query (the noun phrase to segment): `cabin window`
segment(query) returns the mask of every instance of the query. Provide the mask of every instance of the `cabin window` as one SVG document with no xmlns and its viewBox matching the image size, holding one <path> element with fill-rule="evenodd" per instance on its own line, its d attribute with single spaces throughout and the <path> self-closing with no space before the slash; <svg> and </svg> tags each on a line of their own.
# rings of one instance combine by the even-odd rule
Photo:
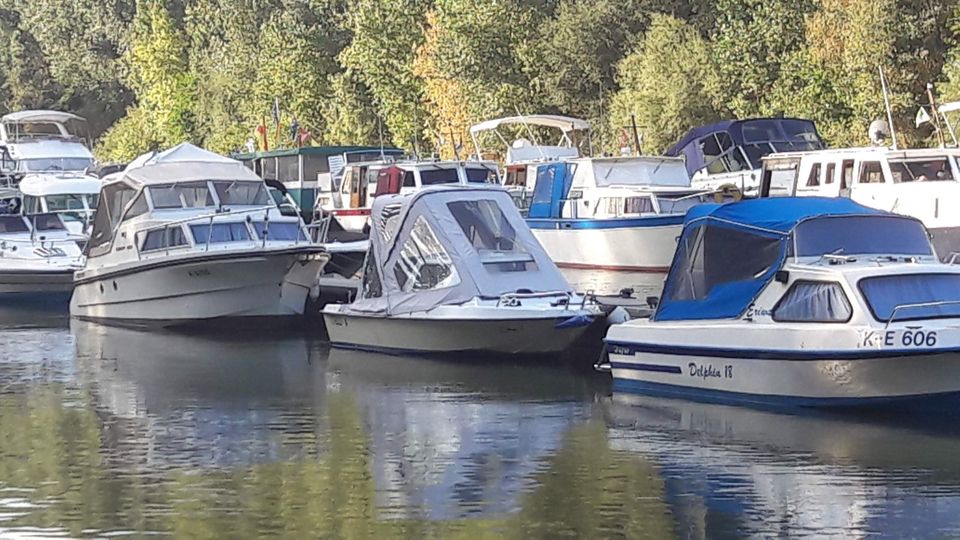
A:
<svg viewBox="0 0 960 540">
<path fill-rule="evenodd" d="M 233 181 L 213 182 L 213 184 L 221 205 L 243 205 L 264 206 L 269 204 L 269 200 L 263 183 L 258 181 Z"/>
<path fill-rule="evenodd" d="M 406 171 L 403 176 L 402 183 L 402 187 L 416 187 L 413 171 Z"/>
<path fill-rule="evenodd" d="M 537 268 L 534 259 L 517 239 L 516 231 L 495 200 L 453 201 L 447 204 L 449 210 L 474 248 L 479 253 L 481 261 L 487 271 L 504 272 L 533 270 Z"/>
<path fill-rule="evenodd" d="M 368 250 L 363 271 L 362 286 L 362 298 L 378 298 L 382 296 L 382 287 L 375 255 L 372 251 Z"/>
<path fill-rule="evenodd" d="M 842 162 L 841 179 L 841 184 L 840 188 L 843 190 L 849 189 L 852 185 L 854 174 L 854 160 L 846 160 Z"/>
<path fill-rule="evenodd" d="M 624 209 L 627 214 L 655 213 L 652 200 L 650 197 L 627 197 L 625 200 Z"/>
<path fill-rule="evenodd" d="M 413 292 L 445 288 L 459 284 L 460 280 L 452 259 L 439 241 L 424 217 L 420 216 L 416 220 L 400 252 L 394 268 L 394 274 L 399 286 L 403 292 Z"/>
<path fill-rule="evenodd" d="M 147 213 L 149 209 L 144 192 L 141 192 L 130 206 L 130 207 L 123 218 L 123 222 Z"/>
<path fill-rule="evenodd" d="M 816 187 L 820 186 L 821 163 L 814 163 L 811 168 L 810 173 L 807 180 L 806 187 Z"/>
<path fill-rule="evenodd" d="M 782 322 L 848 322 L 852 316 L 852 307 L 845 293 L 839 283 L 808 281 L 796 281 L 773 309 L 773 321 Z"/>
<path fill-rule="evenodd" d="M 31 196 L 28 195 L 23 197 L 23 212 L 26 214 L 36 214 L 41 213 L 44 211 L 41 206 L 39 197 Z"/>
<path fill-rule="evenodd" d="M 423 186 L 443 184 L 455 184 L 460 182 L 457 169 L 441 169 L 439 170 L 420 170 L 420 176 L 421 182 Z M 404 186 L 407 186 L 406 174 L 404 180 Z"/>
<path fill-rule="evenodd" d="M 291 156 L 277 157 L 277 179 L 283 182 L 300 182 L 300 164 L 298 155 L 293 155 Z"/>
<path fill-rule="evenodd" d="M 866 161 L 861 164 L 861 169 L 858 183 L 862 184 L 875 183 L 884 183 L 884 178 L 881 163 L 878 161 Z"/>
<path fill-rule="evenodd" d="M 153 186 L 149 189 L 154 208 L 159 209 L 198 208 L 214 206 L 213 198 L 206 182 L 193 182 Z"/>
<path fill-rule="evenodd" d="M 836 167 L 835 163 L 831 163 L 826 166 L 826 171 L 825 175 L 824 184 L 829 185 L 834 183 L 834 179 Z"/>
<path fill-rule="evenodd" d="M 466 168 L 465 171 L 468 183 L 496 183 L 497 177 L 496 171 L 485 167 L 481 168 Z"/>
<path fill-rule="evenodd" d="M 658 196 L 657 200 L 660 208 L 660 213 L 665 214 L 675 214 L 679 213 L 684 214 L 691 208 L 704 202 L 703 196 L 699 195 L 687 195 L 674 198 Z"/>
<path fill-rule="evenodd" d="M 305 241 L 306 237 L 301 229 L 299 222 L 273 222 L 265 223 L 262 221 L 254 221 L 253 224 L 258 239 L 262 239 L 282 241 Z"/>
<path fill-rule="evenodd" d="M 926 181 L 953 180 L 951 168 L 946 158 L 934 158 L 936 159 L 912 160 L 890 160 L 889 164 L 894 183 L 901 183 L 917 181 Z"/>
<path fill-rule="evenodd" d="M 276 158 L 271 157 L 261 158 L 261 176 L 266 179 L 278 180 Z"/>
<path fill-rule="evenodd" d="M 48 212 L 69 211 L 85 210 L 83 196 L 78 194 L 61 194 L 59 195 L 49 195 L 45 197 L 47 210 Z"/>
<path fill-rule="evenodd" d="M 0 216 L 0 233 L 25 233 L 30 231 L 26 223 L 22 217 L 18 215 L 14 215 L 12 216 Z"/>
<path fill-rule="evenodd" d="M 324 159 L 320 156 L 315 156 L 303 155 L 303 180 L 306 182 L 312 182 L 317 181 L 320 174 L 331 172 L 328 160 Z"/>
<path fill-rule="evenodd" d="M 191 232 L 193 236 L 195 244 L 200 245 L 245 241 L 251 240 L 245 223 L 239 222 L 232 223 L 216 223 L 212 224 L 212 229 L 210 224 L 196 224 L 190 225 Z"/>
<path fill-rule="evenodd" d="M 858 285 L 874 317 L 881 322 L 960 317 L 960 274 L 902 274 L 871 277 L 861 279 Z"/>
<path fill-rule="evenodd" d="M 607 204 L 606 212 L 611 215 L 618 216 L 622 214 L 623 208 L 624 203 L 623 198 L 617 197 L 609 197 L 603 199 L 606 200 Z"/>
<path fill-rule="evenodd" d="M 178 226 L 173 226 L 165 228 L 148 231 L 140 247 L 140 252 L 146 252 L 177 247 L 186 246 L 189 244 L 182 227 Z"/>
</svg>

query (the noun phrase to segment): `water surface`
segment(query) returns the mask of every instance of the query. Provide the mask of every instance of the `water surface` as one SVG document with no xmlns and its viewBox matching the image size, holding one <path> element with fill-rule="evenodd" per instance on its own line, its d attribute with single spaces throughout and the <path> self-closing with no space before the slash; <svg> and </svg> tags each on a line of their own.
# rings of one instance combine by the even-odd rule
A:
<svg viewBox="0 0 960 540">
<path fill-rule="evenodd" d="M 695 538 L 810 536 L 957 537 L 960 533 L 960 433 L 955 418 L 872 414 L 804 414 L 763 411 L 649 397 L 610 396 L 608 379 L 559 367 L 431 361 L 330 349 L 310 333 L 238 332 L 209 335 L 145 332 L 68 321 L 55 310 L 11 310 L 0 306 L 0 537 L 51 536 L 173 535 L 179 537 L 459 537 L 558 538 L 562 537 Z"/>
</svg>

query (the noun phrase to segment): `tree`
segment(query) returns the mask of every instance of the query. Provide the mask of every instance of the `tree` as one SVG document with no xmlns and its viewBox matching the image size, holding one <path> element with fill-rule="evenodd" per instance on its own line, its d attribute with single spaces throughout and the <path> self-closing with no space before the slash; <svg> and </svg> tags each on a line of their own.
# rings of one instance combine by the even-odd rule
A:
<svg viewBox="0 0 960 540">
<path fill-rule="evenodd" d="M 717 69 L 712 61 L 709 47 L 693 27 L 678 19 L 665 15 L 656 15 L 651 18 L 651 25 L 636 49 L 617 65 L 619 90 L 612 99 L 609 131 L 613 134 L 620 134 L 629 123 L 631 113 L 635 114 L 638 127 L 643 136 L 644 153 L 660 153 L 674 143 L 690 128 L 719 119 L 730 113 L 717 106 L 723 101 Z"/>
</svg>

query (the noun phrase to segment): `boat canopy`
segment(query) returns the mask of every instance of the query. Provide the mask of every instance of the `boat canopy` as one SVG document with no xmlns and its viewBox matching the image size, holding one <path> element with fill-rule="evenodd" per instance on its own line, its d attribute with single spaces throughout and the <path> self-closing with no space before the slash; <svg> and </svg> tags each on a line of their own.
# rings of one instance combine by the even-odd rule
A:
<svg viewBox="0 0 960 540">
<path fill-rule="evenodd" d="M 659 156 L 637 156 L 631 157 L 583 158 L 568 160 L 576 165 L 573 175 L 572 189 L 614 186 L 650 186 L 691 188 L 690 176 L 685 172 L 683 160 L 678 158 Z"/>
<path fill-rule="evenodd" d="M 371 213 L 372 228 L 368 253 L 359 298 L 347 308 L 357 312 L 395 315 L 426 311 L 441 305 L 461 304 L 476 298 L 498 298 L 507 293 L 570 293 L 572 289 L 530 231 L 508 193 L 499 186 L 444 185 L 426 188 L 413 194 L 380 196 L 375 199 Z"/>
<path fill-rule="evenodd" d="M 10 113 L 3 116 L 0 120 L 4 123 L 25 123 L 38 122 L 65 123 L 71 121 L 84 121 L 84 118 L 74 114 L 60 111 L 48 110 L 27 110 Z"/>
<path fill-rule="evenodd" d="M 494 130 L 505 125 L 525 125 L 549 127 L 561 130 L 565 133 L 573 131 L 589 130 L 592 127 L 589 121 L 567 116 L 538 114 L 540 115 L 531 115 L 507 117 L 489 120 L 476 124 L 470 127 L 470 133 L 474 135 L 480 132 Z"/>
<path fill-rule="evenodd" d="M 933 252 L 924 227 L 918 220 L 863 206 L 846 198 L 805 197 L 758 199 L 720 205 L 706 204 L 691 208 L 686 215 L 684 227 L 654 320 L 698 320 L 738 318 L 781 268 L 789 256 L 820 258 L 824 255 L 887 255 L 932 256 Z"/>
<path fill-rule="evenodd" d="M 159 153 L 148 153 L 140 156 L 131 162 L 124 171 L 122 178 L 139 184 L 162 183 L 175 181 L 232 180 L 261 180 L 258 176 L 239 161 L 211 152 L 185 142 Z"/>
</svg>

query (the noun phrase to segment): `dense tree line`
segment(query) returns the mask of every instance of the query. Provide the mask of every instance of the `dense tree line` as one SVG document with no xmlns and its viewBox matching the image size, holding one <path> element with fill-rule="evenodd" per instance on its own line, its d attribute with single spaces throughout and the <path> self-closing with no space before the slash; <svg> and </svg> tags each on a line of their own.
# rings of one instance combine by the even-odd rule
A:
<svg viewBox="0 0 960 540">
<path fill-rule="evenodd" d="M 553 112 L 588 118 L 594 123 L 594 148 L 613 149 L 626 139 L 624 129 L 635 117 L 646 152 L 660 152 L 691 127 L 720 118 L 785 115 L 812 118 L 830 143 L 840 145 L 866 143 L 866 126 L 884 113 L 876 66 L 887 71 L 897 125 L 910 143 L 923 144 L 930 139 L 930 126 L 914 127 L 915 108 L 926 103 L 926 84 L 935 83 L 942 99 L 960 99 L 960 0 L 390 0 L 0 0 L 0 106 L 7 111 L 36 106 L 66 109 L 88 117 L 103 159 L 127 159 L 142 151 L 188 140 L 225 153 L 265 137 L 270 147 L 294 145 L 294 120 L 315 144 L 389 143 L 423 152 L 468 147 L 467 126 L 479 120 L 518 113 Z"/>
</svg>

